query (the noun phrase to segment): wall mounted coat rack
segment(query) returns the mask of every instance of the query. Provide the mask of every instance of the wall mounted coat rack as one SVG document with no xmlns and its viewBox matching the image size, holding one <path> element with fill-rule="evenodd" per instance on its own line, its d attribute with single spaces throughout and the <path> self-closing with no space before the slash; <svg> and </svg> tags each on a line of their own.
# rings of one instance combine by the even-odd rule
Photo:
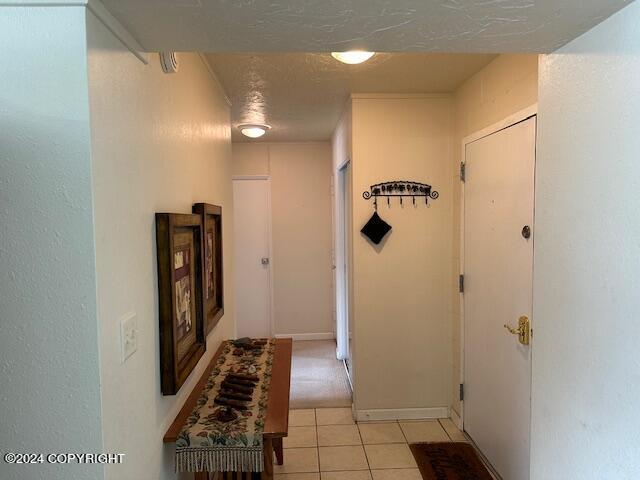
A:
<svg viewBox="0 0 640 480">
<path fill-rule="evenodd" d="M 374 207 L 377 211 L 377 201 L 378 197 L 386 197 L 388 206 L 390 203 L 390 197 L 398 197 L 402 206 L 404 197 L 411 197 L 414 205 L 416 205 L 416 197 L 424 197 L 426 205 L 429 199 L 436 199 L 440 196 L 437 191 L 433 190 L 431 185 L 410 181 L 390 181 L 377 184 L 371 185 L 370 190 L 363 192 L 363 198 L 369 200 L 372 196 L 374 199 Z"/>
</svg>

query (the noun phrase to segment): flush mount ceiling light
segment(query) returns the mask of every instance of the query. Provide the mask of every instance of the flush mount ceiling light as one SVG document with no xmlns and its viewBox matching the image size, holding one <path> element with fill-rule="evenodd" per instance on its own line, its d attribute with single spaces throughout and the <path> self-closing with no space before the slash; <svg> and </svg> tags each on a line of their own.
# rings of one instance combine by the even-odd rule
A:
<svg viewBox="0 0 640 480">
<path fill-rule="evenodd" d="M 242 134 L 250 138 L 258 138 L 264 135 L 271 127 L 267 125 L 259 124 L 242 124 L 237 126 Z"/>
<path fill-rule="evenodd" d="M 370 59 L 376 52 L 358 51 L 347 51 L 345 52 L 331 52 L 332 57 L 341 62 L 348 64 L 359 64 L 364 62 Z"/>
</svg>

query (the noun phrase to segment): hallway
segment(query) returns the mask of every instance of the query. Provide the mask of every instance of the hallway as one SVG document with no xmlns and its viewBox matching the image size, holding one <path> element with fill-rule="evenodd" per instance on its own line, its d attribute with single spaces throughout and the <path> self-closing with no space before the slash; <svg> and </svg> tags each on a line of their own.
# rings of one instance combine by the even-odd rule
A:
<svg viewBox="0 0 640 480">
<path fill-rule="evenodd" d="M 640 381 L 640 295 L 640 134 L 640 0 L 465 0 L 244 1 L 9 0 L 0 4 L 0 55 L 8 67 L 2 72 L 0 166 L 0 315 L 4 326 L 0 350 L 0 480 L 212 480 L 210 473 L 228 472 L 274 480 L 274 452 L 279 480 L 418 480 L 416 461 L 425 480 L 426 457 L 455 470 L 474 446 L 503 480 L 640 480 Z M 469 478 L 456 472 L 434 478 Z M 475 454 L 463 468 L 478 466 Z"/>
<path fill-rule="evenodd" d="M 336 359 L 336 346 L 334 340 L 312 340 L 310 341 L 294 341 L 293 350 L 290 405 L 292 409 L 305 409 L 325 407 L 351 407 L 351 390 L 343 362 Z"/>
</svg>

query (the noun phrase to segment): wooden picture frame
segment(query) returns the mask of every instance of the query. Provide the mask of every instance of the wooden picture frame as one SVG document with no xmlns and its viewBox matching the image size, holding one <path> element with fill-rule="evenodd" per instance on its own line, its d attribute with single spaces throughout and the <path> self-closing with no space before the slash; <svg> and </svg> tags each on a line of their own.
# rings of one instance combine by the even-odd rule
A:
<svg viewBox="0 0 640 480">
<path fill-rule="evenodd" d="M 222 230 L 222 207 L 205 203 L 195 203 L 192 208 L 193 213 L 200 215 L 202 222 L 202 238 L 203 252 L 202 259 L 203 311 L 205 336 L 214 329 L 224 313 L 223 251 Z"/>
<path fill-rule="evenodd" d="M 173 395 L 178 391 L 205 352 L 206 346 L 204 331 L 202 293 L 202 223 L 200 215 L 188 214 L 155 213 L 157 252 L 161 380 L 161 391 L 163 395 Z"/>
</svg>

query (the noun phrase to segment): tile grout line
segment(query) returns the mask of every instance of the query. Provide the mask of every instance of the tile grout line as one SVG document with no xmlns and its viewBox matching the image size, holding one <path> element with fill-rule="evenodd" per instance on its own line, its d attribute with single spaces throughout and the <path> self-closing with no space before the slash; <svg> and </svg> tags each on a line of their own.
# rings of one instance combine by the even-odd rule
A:
<svg viewBox="0 0 640 480">
<path fill-rule="evenodd" d="M 397 423 L 405 439 L 406 443 L 405 443 L 409 449 L 411 451 L 410 444 L 402 426 L 399 420 L 396 420 Z M 417 462 L 413 456 L 413 452 L 411 452 L 411 454 L 414 459 L 416 466 L 415 468 L 418 468 Z"/>
<path fill-rule="evenodd" d="M 400 430 L 404 439 L 404 443 L 409 444 L 408 440 L 401 425 L 399 420 L 395 420 L 395 422 Z"/>
<path fill-rule="evenodd" d="M 408 438 L 404 431 L 404 430 L 401 425 L 399 420 L 396 420 L 402 433 L 406 443 L 408 445 L 410 444 L 408 440 Z"/>
<path fill-rule="evenodd" d="M 318 465 L 318 476 L 319 480 L 322 480 L 322 473 L 320 464 L 319 445 L 319 438 L 317 420 L 317 409 L 314 408 L 313 413 L 314 411 L 314 425 L 316 436 L 316 453 Z"/>
<path fill-rule="evenodd" d="M 443 423 L 439 420 L 441 419 L 437 419 L 438 423 L 441 429 L 442 428 L 445 432 L 445 433 L 449 439 L 450 442 L 454 442 L 453 438 L 451 436 L 447 430 L 442 424 Z"/>
<path fill-rule="evenodd" d="M 354 421 L 354 422 L 356 426 L 361 443 L 361 446 L 363 450 L 367 464 L 370 479 L 373 479 L 373 476 L 368 456 L 367 452 L 365 448 L 364 443 L 360 429 L 359 425 L 357 421 Z"/>
</svg>

